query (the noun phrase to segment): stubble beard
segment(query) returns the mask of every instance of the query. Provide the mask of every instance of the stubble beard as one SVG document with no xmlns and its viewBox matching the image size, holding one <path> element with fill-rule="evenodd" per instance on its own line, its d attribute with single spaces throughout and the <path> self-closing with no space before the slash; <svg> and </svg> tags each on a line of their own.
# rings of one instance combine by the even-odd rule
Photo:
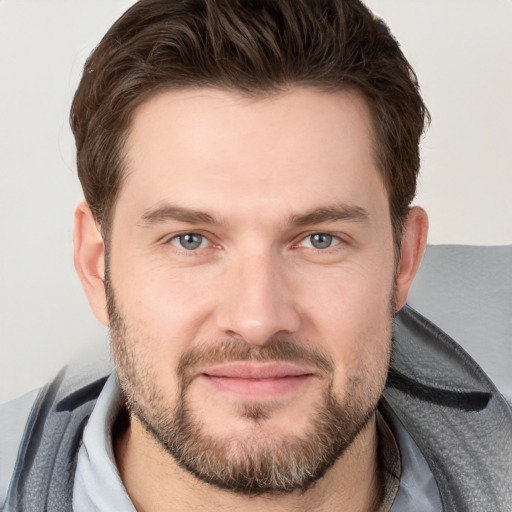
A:
<svg viewBox="0 0 512 512">
<path fill-rule="evenodd" d="M 277 337 L 271 339 L 263 346 L 253 346 L 240 339 L 229 339 L 190 349 L 181 356 L 177 369 L 178 385 L 178 397 L 173 407 L 159 388 L 150 364 L 138 350 L 152 344 L 135 337 L 117 308 L 110 288 L 109 298 L 110 332 L 113 357 L 127 408 L 139 421 L 165 451 L 173 457 L 177 464 L 200 480 L 218 488 L 241 494 L 288 493 L 307 490 L 324 475 L 347 450 L 373 417 L 384 384 L 367 375 L 350 381 L 342 401 L 333 392 L 334 365 L 330 358 L 289 338 Z M 311 414 L 310 426 L 303 434 L 277 439 L 262 435 L 232 436 L 227 423 L 225 437 L 208 434 L 208 426 L 190 405 L 189 392 L 193 370 L 198 365 L 242 360 L 304 362 L 315 365 L 326 383 L 321 399 Z M 247 402 L 240 405 L 240 416 L 256 425 L 262 424 L 272 415 L 271 405 Z"/>
</svg>

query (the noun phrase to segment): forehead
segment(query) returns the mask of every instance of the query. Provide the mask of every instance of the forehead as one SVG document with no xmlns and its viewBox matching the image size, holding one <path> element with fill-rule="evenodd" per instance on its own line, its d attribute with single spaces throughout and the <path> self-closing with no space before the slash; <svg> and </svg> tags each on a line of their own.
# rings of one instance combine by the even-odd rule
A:
<svg viewBox="0 0 512 512">
<path fill-rule="evenodd" d="M 118 201 L 128 200 L 132 206 L 143 209 L 152 207 L 160 201 L 186 202 L 189 207 L 205 209 L 223 208 L 226 214 L 245 211 L 248 215 L 267 206 L 274 212 L 287 209 L 286 215 L 296 213 L 293 208 L 302 210 L 318 207 L 318 201 L 330 203 L 351 203 L 371 194 L 384 195 L 383 187 L 375 161 L 371 117 L 365 101 L 355 92 L 328 93 L 306 88 L 294 88 L 282 93 L 253 97 L 218 89 L 191 89 L 167 91 L 153 96 L 138 107 L 134 114 L 126 148 L 126 176 Z"/>
</svg>

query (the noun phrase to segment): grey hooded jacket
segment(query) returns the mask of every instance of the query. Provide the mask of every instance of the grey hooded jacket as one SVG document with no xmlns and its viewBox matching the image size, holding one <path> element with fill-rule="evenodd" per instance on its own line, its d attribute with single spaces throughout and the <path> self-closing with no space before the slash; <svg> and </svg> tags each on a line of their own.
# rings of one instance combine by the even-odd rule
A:
<svg viewBox="0 0 512 512">
<path fill-rule="evenodd" d="M 430 322 L 409 307 L 405 307 L 394 319 L 392 362 L 383 399 L 384 408 L 390 407 L 401 421 L 424 455 L 438 485 L 444 510 L 448 512 L 512 512 L 512 413 L 508 404 L 480 368 L 460 346 Z M 71 511 L 74 470 L 83 430 L 107 376 L 103 373 L 77 371 L 69 366 L 39 393 L 28 418 L 5 502 L 5 511 Z"/>
</svg>

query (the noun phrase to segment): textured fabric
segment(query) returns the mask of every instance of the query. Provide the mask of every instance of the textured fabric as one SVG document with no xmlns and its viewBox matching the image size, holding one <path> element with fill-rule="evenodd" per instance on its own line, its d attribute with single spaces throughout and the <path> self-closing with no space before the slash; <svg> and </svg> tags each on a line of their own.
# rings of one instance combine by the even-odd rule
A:
<svg viewBox="0 0 512 512">
<path fill-rule="evenodd" d="M 0 405 L 0 510 L 3 510 L 4 504 L 12 474 L 15 468 L 18 451 L 28 419 L 30 413 L 40 390 L 35 390 L 7 403 Z"/>
<path fill-rule="evenodd" d="M 379 468 L 381 473 L 382 483 L 382 487 L 380 507 L 376 512 L 389 512 L 394 502 L 400 486 L 400 480 L 402 472 L 402 467 L 399 447 L 391 430 L 378 410 L 376 416 L 378 439 L 378 450 Z"/>
<path fill-rule="evenodd" d="M 423 455 L 414 441 L 398 418 L 384 401 L 381 402 L 380 409 L 400 448 L 400 453 L 402 461 L 402 471 L 400 477 L 400 487 L 394 500 L 391 512 L 444 512 L 438 488 L 433 475 Z"/>
<path fill-rule="evenodd" d="M 395 317 L 391 366 L 382 403 L 392 410 L 415 445 L 419 448 L 435 478 L 445 512 L 511 512 L 512 505 L 512 414 L 505 400 L 475 362 L 454 341 L 418 313 L 406 307 Z M 105 381 L 103 370 L 95 366 L 84 372 L 82 363 L 80 370 L 67 368 L 39 394 L 26 427 L 5 507 L 5 512 L 60 512 L 70 510 L 76 459 L 84 429 Z M 109 434 L 104 422 L 98 428 L 108 443 Z M 406 445 L 400 444 L 405 454 Z"/>
<path fill-rule="evenodd" d="M 439 245 L 427 247 L 420 268 L 409 293 L 408 300 L 409 304 L 454 339 L 475 359 L 512 406 L 512 373 L 510 369 L 512 358 L 512 246 L 487 246 Z"/>
<path fill-rule="evenodd" d="M 136 512 L 121 481 L 115 462 L 112 441 L 112 427 L 121 405 L 120 391 L 113 373 L 109 378 L 97 401 L 95 408 L 84 431 L 83 442 L 79 450 L 73 492 L 73 512 Z"/>
<path fill-rule="evenodd" d="M 434 474 L 441 494 L 443 505 L 448 512 L 456 510 L 467 512 L 510 512 L 512 508 L 512 413 L 505 400 L 481 369 L 461 347 L 434 325 L 415 311 L 406 306 L 394 319 L 393 334 L 394 339 L 391 365 L 384 397 L 394 412 L 421 450 Z"/>
<path fill-rule="evenodd" d="M 120 406 L 120 394 L 113 374 L 108 380 L 99 396 L 84 433 L 82 446 L 79 452 L 73 492 L 73 511 L 78 512 L 94 512 L 105 511 L 134 512 L 135 510 L 128 497 L 115 467 L 111 441 L 112 422 Z M 441 512 L 440 499 L 435 482 L 426 462 L 415 443 L 393 413 L 383 404 L 386 421 L 379 415 L 380 438 L 386 436 L 386 445 L 393 444 L 397 438 L 401 453 L 395 453 L 393 447 L 384 447 L 384 451 L 388 452 L 387 461 L 384 468 L 388 475 L 388 496 L 379 512 L 387 511 L 393 502 L 392 512 L 410 512 L 415 504 L 422 507 L 416 509 L 425 512 Z M 10 476 L 15 464 L 15 459 L 27 417 L 38 393 L 35 391 L 27 395 L 0 407 L 0 430 L 2 477 Z M 8 481 L 0 494 L 0 500 L 5 498 Z M 403 469 L 400 463 L 400 455 L 404 462 Z M 10 465 L 7 459 L 14 459 Z"/>
<path fill-rule="evenodd" d="M 105 382 L 105 377 L 91 380 L 90 374 L 63 369 L 51 383 L 41 390 L 32 408 L 23 436 L 3 512 L 35 512 L 44 511 L 60 512 L 70 510 L 76 458 L 85 425 L 99 393 Z"/>
</svg>

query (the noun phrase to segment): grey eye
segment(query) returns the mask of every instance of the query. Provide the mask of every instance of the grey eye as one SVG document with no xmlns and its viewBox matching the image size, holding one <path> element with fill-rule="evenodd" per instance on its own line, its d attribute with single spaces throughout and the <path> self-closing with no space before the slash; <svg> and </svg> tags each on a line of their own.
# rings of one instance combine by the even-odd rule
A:
<svg viewBox="0 0 512 512">
<path fill-rule="evenodd" d="M 202 247 L 205 243 L 205 239 L 202 235 L 195 233 L 187 233 L 174 237 L 171 241 L 171 243 L 179 248 L 187 250 L 194 250 Z"/>
<path fill-rule="evenodd" d="M 328 248 L 332 245 L 333 237 L 332 235 L 321 233 L 316 233 L 309 236 L 310 242 L 312 246 L 317 249 L 324 249 Z"/>
</svg>

